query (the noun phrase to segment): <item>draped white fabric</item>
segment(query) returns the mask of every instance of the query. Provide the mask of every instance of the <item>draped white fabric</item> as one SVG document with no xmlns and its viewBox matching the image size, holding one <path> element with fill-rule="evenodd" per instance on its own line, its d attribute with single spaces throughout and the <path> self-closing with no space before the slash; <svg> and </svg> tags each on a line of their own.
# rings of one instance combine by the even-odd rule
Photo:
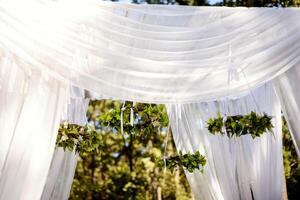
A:
<svg viewBox="0 0 300 200">
<path fill-rule="evenodd" d="M 73 152 L 65 151 L 60 148 L 55 150 L 53 157 L 46 184 L 43 191 L 43 196 L 42 194 L 41 200 L 66 200 L 68 199 L 71 188 L 73 181 L 74 176 L 78 158 L 78 155 Z"/>
<path fill-rule="evenodd" d="M 40 199 L 46 179 L 52 156 L 54 149 L 57 131 L 61 114 L 63 110 L 66 96 L 66 87 L 56 80 L 43 76 L 38 72 L 32 70 L 32 74 L 28 74 L 25 69 L 14 64 L 12 56 L 11 59 L 0 59 L 0 124 L 1 128 L 0 135 L 0 200 L 36 200 Z"/>
<path fill-rule="evenodd" d="M 256 106 L 251 95 L 229 101 L 224 100 L 208 102 L 188 104 L 177 104 L 168 106 L 170 121 L 175 143 L 178 149 L 184 152 L 193 152 L 198 150 L 207 157 L 207 166 L 205 166 L 203 175 L 199 172 L 190 173 L 186 172 L 187 177 L 196 199 L 215 200 L 250 200 L 254 199 L 277 200 L 281 199 L 283 164 L 282 165 L 281 134 L 281 113 L 280 104 L 273 91 L 272 87 L 268 84 L 258 89 L 254 92 L 254 96 L 259 105 L 259 111 Z M 223 114 L 245 114 L 255 110 L 258 112 L 265 112 L 274 117 L 273 120 L 275 138 L 271 133 L 266 134 L 260 138 L 253 139 L 249 136 L 243 136 L 239 138 L 230 139 L 225 136 L 211 135 L 206 128 L 205 122 L 211 117 L 216 117 L 219 111 Z"/>
<path fill-rule="evenodd" d="M 297 67 L 292 68 L 274 80 L 273 83 L 276 89 L 277 94 L 280 98 L 280 100 L 282 107 L 283 112 L 288 124 L 298 155 L 300 158 L 300 114 L 300 66 L 295 66 Z"/>
<path fill-rule="evenodd" d="M 6 56 L 6 51 L 15 55 L 16 61 L 29 69 L 39 69 L 59 79 L 98 93 L 111 97 L 142 102 L 160 103 L 179 102 L 195 102 L 202 100 L 214 99 L 227 95 L 228 79 L 240 79 L 231 83 L 231 88 L 234 94 L 247 91 L 249 87 L 257 87 L 295 65 L 299 63 L 299 54 L 300 36 L 298 32 L 300 24 L 300 12 L 296 9 L 260 8 L 237 8 L 162 6 L 137 5 L 108 3 L 95 0 L 79 0 L 41 1 L 33 0 L 22 2 L 13 0 L 6 2 L 0 3 L 0 48 L 3 52 L 1 56 Z"/>
<path fill-rule="evenodd" d="M 66 200 L 68 199 L 76 167 L 78 156 L 75 152 L 71 152 L 67 151 L 65 153 L 61 147 L 55 150 L 47 180 L 46 184 L 43 191 L 42 200 Z M 70 123 L 81 125 L 85 125 L 86 121 L 86 113 L 89 100 L 85 98 L 85 92 L 75 87 L 71 87 L 70 94 L 70 101 L 68 105 L 67 115 L 63 117 L 63 121 Z"/>
<path fill-rule="evenodd" d="M 67 90 L 70 85 L 74 85 L 103 97 L 141 102 L 162 103 L 170 103 L 170 117 L 177 147 L 186 151 L 199 150 L 207 156 L 208 162 L 204 174 L 187 174 L 192 189 L 198 198 L 223 200 L 251 199 L 252 194 L 255 199 L 280 199 L 281 178 L 282 170 L 280 116 L 280 106 L 268 82 L 276 77 L 275 85 L 299 150 L 298 103 L 297 86 L 300 56 L 300 14 L 299 9 L 194 7 L 139 5 L 107 3 L 96 0 L 67 0 L 51 1 L 47 0 L 7 1 L 1 0 L 0 5 L 0 191 L 0 200 L 21 200 L 49 199 L 65 199 L 70 189 L 70 178 L 74 173 L 77 158 L 71 153 L 55 152 L 51 167 L 48 173 L 54 149 L 57 130 L 61 115 L 68 100 Z M 237 99 L 229 102 L 230 113 L 247 113 L 251 110 L 258 109 L 248 92 L 258 87 L 254 94 L 260 109 L 274 116 L 275 138 L 268 134 L 258 139 L 253 140 L 247 136 L 241 138 L 230 140 L 225 137 L 208 135 L 204 123 L 209 117 L 216 116 L 217 111 L 225 112 L 227 106 L 226 95 Z M 67 119 L 79 123 L 83 122 L 81 118 L 86 102 L 80 98 L 70 104 L 70 115 Z"/>
</svg>

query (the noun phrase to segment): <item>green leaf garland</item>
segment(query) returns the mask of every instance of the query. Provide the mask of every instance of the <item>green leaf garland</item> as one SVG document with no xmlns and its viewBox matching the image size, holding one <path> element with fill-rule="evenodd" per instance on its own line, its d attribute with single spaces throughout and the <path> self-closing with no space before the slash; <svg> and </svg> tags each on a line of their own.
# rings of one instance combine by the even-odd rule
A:
<svg viewBox="0 0 300 200">
<path fill-rule="evenodd" d="M 181 151 L 180 150 L 179 155 L 173 156 L 171 156 L 165 159 L 166 160 L 162 159 L 157 160 L 157 166 L 164 169 L 165 163 L 168 170 L 169 168 L 172 172 L 177 167 L 182 167 L 187 170 L 191 173 L 195 171 L 193 170 L 199 170 L 202 172 L 203 172 L 203 168 L 206 164 L 206 158 L 202 155 L 201 155 L 199 151 L 198 151 L 193 154 L 190 153 L 184 154 L 183 155 Z"/>
<path fill-rule="evenodd" d="M 239 137 L 243 135 L 250 135 L 253 137 L 251 138 L 259 137 L 268 131 L 272 132 L 272 128 L 274 127 L 271 122 L 272 118 L 271 116 L 268 116 L 265 112 L 262 116 L 257 114 L 257 113 L 252 111 L 250 114 L 244 115 L 236 115 L 224 117 L 222 117 L 219 112 L 217 118 L 210 118 L 207 122 L 207 128 L 211 134 L 215 134 L 219 133 L 222 135 L 226 135 L 230 138 L 234 136 Z"/>
<path fill-rule="evenodd" d="M 71 151 L 75 150 L 75 152 L 81 154 L 79 155 L 84 156 L 90 153 L 90 152 L 98 150 L 101 146 L 102 142 L 101 137 L 102 137 L 100 133 L 96 131 L 95 131 L 94 127 L 88 125 L 86 126 L 82 126 L 75 124 L 68 124 L 66 121 L 65 123 L 60 125 L 56 142 L 56 147 L 61 147 L 65 150 L 64 151 L 68 150 Z"/>
</svg>

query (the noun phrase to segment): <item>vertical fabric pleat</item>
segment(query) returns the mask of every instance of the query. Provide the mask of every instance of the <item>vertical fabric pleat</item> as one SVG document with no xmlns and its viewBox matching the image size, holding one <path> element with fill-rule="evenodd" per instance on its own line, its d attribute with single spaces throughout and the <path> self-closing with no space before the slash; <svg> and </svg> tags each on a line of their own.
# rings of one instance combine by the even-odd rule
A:
<svg viewBox="0 0 300 200">
<path fill-rule="evenodd" d="M 41 200 L 67 200 L 70 192 L 76 168 L 78 156 L 75 152 L 65 151 L 61 148 L 56 148 L 52 161 L 47 180 Z M 85 91 L 76 87 L 70 87 L 69 100 L 66 113 L 63 120 L 69 123 L 81 125 L 85 125 L 87 121 L 86 115 L 89 99 L 85 98 Z"/>
<path fill-rule="evenodd" d="M 40 199 L 46 179 L 54 150 L 56 137 L 61 115 L 65 105 L 66 87 L 58 81 L 36 71 L 25 71 L 25 69 L 13 63 L 11 59 L 2 59 L 0 63 L 0 126 L 1 126 L 0 135 L 0 200 L 36 200 Z"/>
<path fill-rule="evenodd" d="M 277 94 L 280 99 L 281 104 L 284 115 L 287 121 L 292 138 L 299 158 L 300 158 L 300 102 L 300 65 L 297 65 L 281 75 L 277 78 L 272 81 L 274 85 Z"/>
</svg>

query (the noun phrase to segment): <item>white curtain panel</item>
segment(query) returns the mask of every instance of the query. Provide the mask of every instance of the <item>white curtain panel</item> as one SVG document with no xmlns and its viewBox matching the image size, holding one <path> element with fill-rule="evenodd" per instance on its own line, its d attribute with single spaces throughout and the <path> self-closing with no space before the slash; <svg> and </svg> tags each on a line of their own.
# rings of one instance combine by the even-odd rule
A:
<svg viewBox="0 0 300 200">
<path fill-rule="evenodd" d="M 238 99 L 213 101 L 209 102 L 186 104 L 176 104 L 168 106 L 168 111 L 175 143 L 178 150 L 185 152 L 194 152 L 198 150 L 207 157 L 207 164 L 204 168 L 204 175 L 197 171 L 193 173 L 185 172 L 196 199 L 215 200 L 281 200 L 282 181 L 283 165 L 282 161 L 281 120 L 281 111 L 280 104 L 274 93 L 272 88 L 269 84 L 261 87 L 253 92 L 254 93 Z M 224 115 L 248 114 L 250 111 L 265 112 L 273 116 L 274 134 L 268 133 L 259 138 L 252 139 L 251 136 L 243 136 L 239 138 L 229 138 L 225 136 L 215 135 L 210 134 L 206 127 L 206 121 L 212 117 L 217 117 L 218 112 Z M 258 104 L 259 108 L 254 103 L 253 97 Z"/>
<path fill-rule="evenodd" d="M 299 117 L 300 111 L 300 65 L 297 65 L 280 76 L 274 80 L 273 81 L 278 97 L 279 96 L 283 112 L 288 124 L 298 155 L 300 158 L 300 115 Z"/>
<path fill-rule="evenodd" d="M 248 87 L 257 87 L 277 76 L 293 66 L 299 64 L 300 42 L 299 30 L 300 26 L 300 14 L 299 9 L 202 7 L 139 5 L 103 2 L 98 0 L 60 0 L 56 1 L 42 0 L 33 0 L 23 1 L 12 0 L 0 2 L 0 48 L 12 52 L 20 63 L 29 68 L 39 69 L 58 79 L 91 91 L 99 93 L 108 97 L 142 102 L 161 103 L 177 103 L 198 102 L 202 100 L 211 100 L 226 96 L 228 79 L 240 79 L 231 85 L 232 91 L 236 93 L 246 92 Z"/>
<path fill-rule="evenodd" d="M 67 151 L 65 151 L 61 148 L 57 149 L 56 149 L 53 157 L 50 170 L 48 174 L 47 182 L 44 188 L 43 193 L 41 200 L 67 200 L 69 197 L 70 192 L 74 177 L 77 164 L 78 156 L 78 155 L 73 152 Z"/>
<path fill-rule="evenodd" d="M 65 151 L 61 148 L 57 148 L 54 154 L 46 183 L 41 200 L 67 200 L 69 196 L 75 172 L 78 156 L 79 155 L 74 152 Z M 89 101 L 85 96 L 85 91 L 76 87 L 70 87 L 70 98 L 66 115 L 63 117 L 63 121 L 74 124 L 85 125 L 87 121 L 86 114 Z"/>
<path fill-rule="evenodd" d="M 0 200 L 36 200 L 40 199 L 47 176 L 54 150 L 56 137 L 61 115 L 65 106 L 66 94 L 66 87 L 59 82 L 37 71 L 26 71 L 26 69 L 17 65 L 14 61 L 15 57 L 11 56 L 9 60 L 0 56 L 0 124 L 1 128 L 0 133 Z"/>
</svg>

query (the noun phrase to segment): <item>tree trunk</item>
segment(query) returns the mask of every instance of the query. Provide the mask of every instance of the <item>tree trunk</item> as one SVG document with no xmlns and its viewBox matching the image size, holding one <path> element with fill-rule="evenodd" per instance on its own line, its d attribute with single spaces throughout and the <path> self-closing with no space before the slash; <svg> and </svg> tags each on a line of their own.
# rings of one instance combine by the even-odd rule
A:
<svg viewBox="0 0 300 200">
<path fill-rule="evenodd" d="M 133 157 L 132 152 L 133 154 L 133 137 L 131 133 L 130 135 L 130 142 L 128 152 L 128 156 L 130 169 L 131 173 L 133 170 Z"/>
<path fill-rule="evenodd" d="M 162 200 L 162 196 L 161 191 L 162 193 L 161 187 L 158 187 L 157 190 L 157 200 Z"/>
<path fill-rule="evenodd" d="M 94 153 L 92 153 L 92 157 L 91 168 L 91 177 L 92 185 L 95 185 L 95 167 L 96 169 L 95 157 Z M 96 200 L 99 198 L 97 198 L 95 193 L 96 192 L 92 191 L 92 200 Z"/>
<path fill-rule="evenodd" d="M 288 200 L 287 190 L 286 185 L 285 173 L 283 169 L 282 187 L 282 198 L 280 199 L 284 200 Z"/>
<path fill-rule="evenodd" d="M 179 169 L 177 168 L 175 172 L 175 177 L 176 191 L 176 198 L 180 197 L 179 196 L 180 191 L 179 180 Z"/>
</svg>

